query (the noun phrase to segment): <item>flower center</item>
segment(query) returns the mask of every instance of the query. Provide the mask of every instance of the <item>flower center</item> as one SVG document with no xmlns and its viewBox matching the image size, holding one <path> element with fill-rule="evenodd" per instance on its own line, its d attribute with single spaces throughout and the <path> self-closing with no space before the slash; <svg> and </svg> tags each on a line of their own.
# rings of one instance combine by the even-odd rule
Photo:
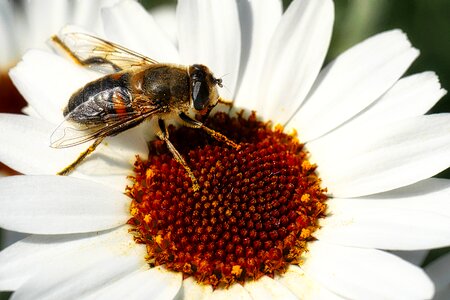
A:
<svg viewBox="0 0 450 300">
<path fill-rule="evenodd" d="M 271 129 L 270 124 L 257 121 L 254 113 L 247 120 L 241 116 L 231 118 L 222 112 L 208 118 L 206 125 L 240 144 L 241 148 L 237 150 L 211 139 L 201 131 L 184 127 L 170 130 L 170 139 L 191 167 L 201 188 L 194 193 L 190 180 L 183 167 L 176 162 L 161 141 L 155 141 L 150 144 L 149 160 L 136 159 L 135 167 L 134 184 L 127 188 L 128 195 L 133 198 L 129 223 L 134 226 L 133 233 L 137 242 L 147 245 L 148 261 L 151 265 L 163 265 L 170 270 L 181 272 L 187 277 L 192 276 L 199 282 L 217 287 L 259 278 L 264 275 L 273 276 L 286 270 L 289 264 L 298 264 L 308 242 L 313 239 L 312 234 L 318 226 L 318 218 L 324 217 L 326 197 L 315 172 L 315 167 L 308 162 L 306 152 L 294 136 L 284 134 L 281 128 Z"/>
</svg>

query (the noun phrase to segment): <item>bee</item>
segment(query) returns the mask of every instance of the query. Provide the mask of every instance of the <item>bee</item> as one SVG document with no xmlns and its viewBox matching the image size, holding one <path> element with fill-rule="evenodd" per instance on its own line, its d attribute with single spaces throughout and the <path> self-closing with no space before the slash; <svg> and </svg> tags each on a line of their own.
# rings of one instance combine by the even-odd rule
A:
<svg viewBox="0 0 450 300">
<path fill-rule="evenodd" d="M 230 104 L 220 98 L 217 87 L 222 87 L 222 80 L 215 77 L 208 67 L 200 64 L 194 64 L 189 66 L 161 63 L 121 46 L 85 33 L 73 32 L 50 38 L 54 45 L 61 49 L 77 64 L 106 73 L 103 77 L 88 83 L 73 94 L 63 112 L 65 119 L 51 136 L 51 148 L 66 148 L 94 140 L 93 144 L 72 163 L 56 174 L 66 175 L 73 171 L 106 137 L 116 135 L 147 120 L 154 122 L 155 133 L 158 138 L 164 141 L 175 160 L 183 166 L 192 182 L 194 191 L 200 188 L 192 171 L 182 156 L 170 141 L 167 127 L 168 121 L 177 120 L 184 126 L 203 130 L 213 138 L 235 148 L 240 148 L 237 144 L 220 133 L 209 128 L 195 118 L 190 117 L 190 112 L 200 117 L 206 118 L 214 107 L 220 102 Z"/>
</svg>

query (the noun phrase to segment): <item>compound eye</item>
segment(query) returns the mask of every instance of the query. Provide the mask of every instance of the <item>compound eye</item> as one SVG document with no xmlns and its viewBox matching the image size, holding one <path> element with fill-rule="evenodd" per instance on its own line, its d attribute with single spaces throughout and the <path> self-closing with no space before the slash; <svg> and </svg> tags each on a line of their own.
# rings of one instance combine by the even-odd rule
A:
<svg viewBox="0 0 450 300">
<path fill-rule="evenodd" d="M 202 110 L 209 105 L 209 89 L 207 84 L 204 79 L 205 78 L 199 80 L 199 77 L 196 81 L 195 77 L 192 83 L 192 96 L 194 107 L 197 110 Z"/>
</svg>

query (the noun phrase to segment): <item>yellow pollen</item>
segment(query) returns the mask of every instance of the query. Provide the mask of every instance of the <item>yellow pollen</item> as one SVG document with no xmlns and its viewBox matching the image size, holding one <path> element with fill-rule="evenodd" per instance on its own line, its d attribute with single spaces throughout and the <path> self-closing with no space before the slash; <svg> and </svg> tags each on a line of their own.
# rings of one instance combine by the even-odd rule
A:
<svg viewBox="0 0 450 300">
<path fill-rule="evenodd" d="M 310 199 L 310 195 L 308 194 L 303 194 L 301 197 L 301 201 L 304 202 L 308 202 Z"/>
<path fill-rule="evenodd" d="M 231 273 L 237 277 L 240 277 L 242 273 L 242 269 L 240 265 L 235 265 L 232 267 L 232 271 Z"/>
<path fill-rule="evenodd" d="M 157 235 L 155 238 L 155 240 L 157 244 L 161 244 L 163 240 L 162 236 L 161 235 Z"/>
<path fill-rule="evenodd" d="M 148 214 L 146 214 L 144 218 L 144 222 L 148 224 L 149 222 L 150 224 L 151 216 Z"/>
<path fill-rule="evenodd" d="M 311 236 L 311 231 L 308 229 L 303 229 L 301 232 L 300 237 L 302 238 L 306 238 L 310 236 Z"/>
<path fill-rule="evenodd" d="M 139 210 L 135 207 L 133 207 L 130 212 L 130 213 L 132 216 L 136 216 L 139 212 Z"/>
<path fill-rule="evenodd" d="M 316 167 L 310 163 L 310 162 L 306 160 L 302 162 L 302 168 L 306 170 L 310 170 Z"/>
</svg>

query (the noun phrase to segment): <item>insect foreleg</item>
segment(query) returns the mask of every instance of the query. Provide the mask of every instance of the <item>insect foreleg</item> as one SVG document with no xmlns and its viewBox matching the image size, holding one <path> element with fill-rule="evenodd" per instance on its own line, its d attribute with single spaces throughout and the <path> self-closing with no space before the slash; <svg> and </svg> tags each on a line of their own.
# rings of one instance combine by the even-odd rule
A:
<svg viewBox="0 0 450 300">
<path fill-rule="evenodd" d="M 198 121 L 191 118 L 184 113 L 180 113 L 179 116 L 182 120 L 183 121 L 185 126 L 204 130 L 205 132 L 215 139 L 221 142 L 223 142 L 232 147 L 236 149 L 240 149 L 240 145 L 237 144 L 233 141 L 229 139 L 224 135 L 206 126 L 202 123 Z"/>
<path fill-rule="evenodd" d="M 184 159 L 181 155 L 176 149 L 174 145 L 170 142 L 169 137 L 168 131 L 165 125 L 164 120 L 160 119 L 158 121 L 159 129 L 156 133 L 157 136 L 166 143 L 167 147 L 174 157 L 175 160 L 183 166 L 186 171 L 192 182 L 193 186 L 192 186 L 194 191 L 198 191 L 199 189 L 199 185 L 192 171 Z"/>
<path fill-rule="evenodd" d="M 99 144 L 103 141 L 104 137 L 98 137 L 94 142 L 88 149 L 81 153 L 79 157 L 72 163 L 56 174 L 59 175 L 67 175 L 73 171 L 77 165 L 78 165 L 90 154 L 94 151 Z"/>
</svg>

